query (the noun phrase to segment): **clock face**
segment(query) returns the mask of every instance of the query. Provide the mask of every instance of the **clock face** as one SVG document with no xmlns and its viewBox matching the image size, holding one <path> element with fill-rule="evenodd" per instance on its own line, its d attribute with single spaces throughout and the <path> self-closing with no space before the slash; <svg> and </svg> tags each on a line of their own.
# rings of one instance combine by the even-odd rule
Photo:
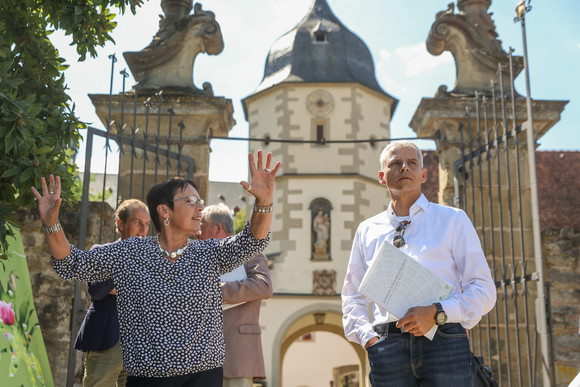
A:
<svg viewBox="0 0 580 387">
<path fill-rule="evenodd" d="M 308 95 L 307 100 L 307 107 L 310 112 L 318 116 L 323 116 L 329 113 L 333 110 L 334 106 L 334 101 L 331 94 L 324 90 L 316 90 Z"/>
</svg>

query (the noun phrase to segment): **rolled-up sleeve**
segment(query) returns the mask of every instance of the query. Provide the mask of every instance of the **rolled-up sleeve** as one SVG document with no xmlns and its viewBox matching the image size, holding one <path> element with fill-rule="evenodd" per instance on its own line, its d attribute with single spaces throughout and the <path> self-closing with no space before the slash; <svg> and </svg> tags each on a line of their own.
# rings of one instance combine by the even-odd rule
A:
<svg viewBox="0 0 580 387">
<path fill-rule="evenodd" d="M 483 315 L 487 314 L 495 306 L 497 295 L 496 288 L 478 236 L 470 220 L 463 211 L 458 211 L 454 228 L 452 246 L 452 253 L 460 276 L 461 290 L 449 299 L 441 302 L 443 308 L 448 316 L 448 322 L 461 322 L 466 329 L 470 329 L 478 323 Z"/>
<path fill-rule="evenodd" d="M 365 252 L 361 240 L 360 230 L 357 230 L 353 243 L 351 254 L 342 291 L 342 305 L 344 333 L 348 340 L 364 346 L 366 342 L 376 335 L 369 317 L 369 310 L 370 300 L 359 293 L 358 289 L 365 273 L 367 269 L 367 264 L 364 256 Z"/>
</svg>

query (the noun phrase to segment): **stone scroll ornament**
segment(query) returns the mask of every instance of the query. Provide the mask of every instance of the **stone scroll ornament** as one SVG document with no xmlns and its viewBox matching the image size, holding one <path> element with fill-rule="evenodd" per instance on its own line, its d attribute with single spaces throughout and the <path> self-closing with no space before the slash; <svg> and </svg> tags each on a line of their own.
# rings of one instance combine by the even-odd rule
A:
<svg viewBox="0 0 580 387">
<path fill-rule="evenodd" d="M 139 93 L 155 92 L 160 90 L 176 92 L 187 94 L 204 94 L 213 96 L 211 85 L 207 82 L 203 84 L 203 90 L 197 88 L 194 83 L 193 74 L 194 63 L 198 53 L 206 53 L 210 55 L 217 55 L 222 52 L 224 44 L 220 26 L 216 20 L 214 12 L 202 10 L 202 6 L 199 2 L 192 6 L 193 0 L 161 0 L 161 6 L 165 15 L 161 17 L 158 31 L 150 45 L 138 52 L 125 52 L 124 57 L 137 83 L 135 87 Z M 190 14 L 193 7 L 195 14 Z"/>
<path fill-rule="evenodd" d="M 459 13 L 455 13 L 455 8 L 453 3 L 448 4 L 448 9 L 437 13 L 435 21 L 432 25 L 426 43 L 427 50 L 431 54 L 437 56 L 446 51 L 450 51 L 454 58 L 456 66 L 456 79 L 454 88 L 449 94 L 468 95 L 474 95 L 475 91 L 486 94 L 490 89 L 490 80 L 498 81 L 498 63 L 507 68 L 509 61 L 509 56 L 503 49 L 497 33 L 495 25 L 491 17 L 493 13 L 487 12 L 491 4 L 491 0 L 457 0 L 457 6 Z M 514 55 L 514 80 L 523 68 L 523 57 Z M 503 83 L 506 87 L 506 93 L 511 92 L 509 71 L 503 71 Z M 438 93 L 442 94 L 447 93 L 446 88 L 442 87 Z"/>
</svg>

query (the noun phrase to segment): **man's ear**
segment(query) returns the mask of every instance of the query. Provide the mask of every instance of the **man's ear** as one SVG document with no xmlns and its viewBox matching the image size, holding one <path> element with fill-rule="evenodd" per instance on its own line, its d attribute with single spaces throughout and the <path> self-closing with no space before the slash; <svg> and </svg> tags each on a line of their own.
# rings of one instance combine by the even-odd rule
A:
<svg viewBox="0 0 580 387">
<path fill-rule="evenodd" d="M 422 171 L 422 176 L 421 183 L 425 183 L 427 180 L 427 171 L 428 170 L 424 169 Z"/>
<path fill-rule="evenodd" d="M 125 224 L 122 219 L 117 219 L 116 223 L 118 228 L 119 232 L 123 232 L 125 228 Z"/>
<path fill-rule="evenodd" d="M 380 184 L 385 185 L 386 185 L 386 180 L 385 182 L 384 176 L 385 176 L 383 171 L 379 171 L 378 174 L 378 180 Z"/>
</svg>

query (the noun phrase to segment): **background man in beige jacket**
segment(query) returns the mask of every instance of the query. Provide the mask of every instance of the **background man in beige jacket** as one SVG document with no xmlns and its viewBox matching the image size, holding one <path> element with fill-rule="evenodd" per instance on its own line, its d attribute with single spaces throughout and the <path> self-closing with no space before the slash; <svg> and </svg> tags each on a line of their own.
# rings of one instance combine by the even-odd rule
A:
<svg viewBox="0 0 580 387">
<path fill-rule="evenodd" d="M 265 378 L 265 372 L 261 340 L 261 329 L 259 323 L 259 316 L 261 300 L 272 297 L 273 291 L 267 259 L 264 254 L 258 254 L 244 265 L 241 274 L 232 273 L 235 280 L 221 283 L 224 306 L 224 333 L 226 345 L 226 356 L 223 369 L 224 373 L 224 387 L 251 387 L 254 380 L 261 380 Z M 206 207 L 202 213 L 201 230 L 198 237 L 203 240 L 213 238 L 226 238 L 234 234 L 234 224 L 231 210 L 225 204 L 219 204 Z"/>
</svg>

